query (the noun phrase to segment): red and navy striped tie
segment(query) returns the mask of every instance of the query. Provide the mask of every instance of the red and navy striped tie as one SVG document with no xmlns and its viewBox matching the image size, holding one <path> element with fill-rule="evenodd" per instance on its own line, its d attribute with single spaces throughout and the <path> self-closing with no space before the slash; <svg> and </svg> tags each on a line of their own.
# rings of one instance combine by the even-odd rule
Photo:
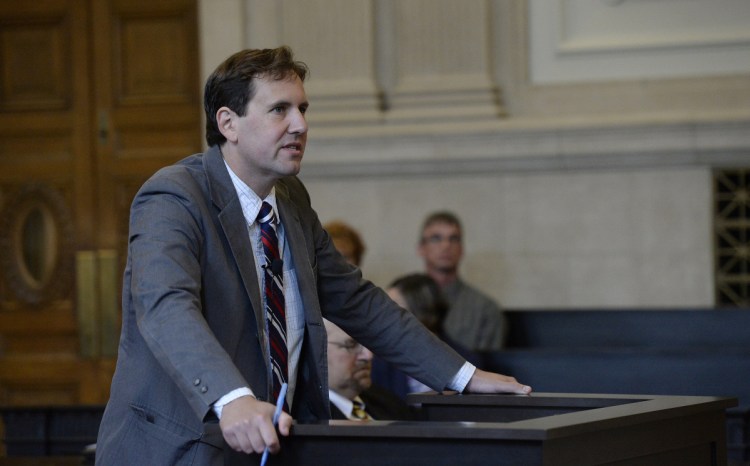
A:
<svg viewBox="0 0 750 466">
<path fill-rule="evenodd" d="M 264 267 L 264 286 L 266 314 L 268 323 L 270 350 L 270 360 L 272 368 L 273 390 L 273 402 L 277 401 L 282 384 L 288 382 L 288 372 L 287 365 L 288 353 L 286 335 L 285 303 L 283 292 L 283 277 L 282 264 L 279 252 L 276 230 L 276 220 L 273 209 L 267 202 L 263 202 L 257 219 L 260 225 L 262 242 L 265 255 L 266 263 Z"/>
</svg>

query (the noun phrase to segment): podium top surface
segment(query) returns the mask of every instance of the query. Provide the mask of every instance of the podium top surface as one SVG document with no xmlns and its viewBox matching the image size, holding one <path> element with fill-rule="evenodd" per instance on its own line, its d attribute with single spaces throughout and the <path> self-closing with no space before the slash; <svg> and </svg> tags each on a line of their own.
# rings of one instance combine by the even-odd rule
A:
<svg viewBox="0 0 750 466">
<path fill-rule="evenodd" d="M 450 393 L 441 393 L 412 394 L 407 397 L 411 404 L 420 404 L 429 418 L 425 421 L 341 421 L 335 420 L 313 424 L 294 424 L 293 435 L 314 436 L 432 438 L 453 438 L 543 440 L 579 435 L 583 433 L 672 419 L 711 412 L 722 412 L 737 405 L 736 398 L 682 396 L 536 393 L 529 395 L 469 395 Z"/>
</svg>

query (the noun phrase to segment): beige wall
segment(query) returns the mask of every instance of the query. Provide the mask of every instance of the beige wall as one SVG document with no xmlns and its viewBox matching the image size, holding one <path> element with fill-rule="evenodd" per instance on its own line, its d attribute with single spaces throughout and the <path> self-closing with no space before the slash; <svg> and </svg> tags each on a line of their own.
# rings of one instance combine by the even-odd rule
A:
<svg viewBox="0 0 750 466">
<path fill-rule="evenodd" d="M 710 175 L 704 168 L 664 169 L 561 173 L 479 174 L 470 176 L 430 175 L 407 179 L 316 179 L 306 181 L 321 219 L 346 218 L 365 235 L 368 247 L 363 266 L 364 274 L 383 286 L 399 274 L 421 269 L 415 250 L 421 219 L 428 210 L 448 208 L 458 212 L 465 224 L 467 246 L 463 272 L 466 277 L 510 307 L 623 306 L 712 306 L 710 217 Z"/>
<path fill-rule="evenodd" d="M 546 68 L 545 83 L 533 83 L 528 70 L 543 38 L 534 32 L 580 2 L 559 2 L 557 10 L 520 0 L 297 0 L 202 0 L 201 5 L 203 72 L 205 76 L 225 57 L 240 48 L 290 44 L 313 71 L 307 88 L 310 99 L 310 139 L 302 174 L 322 221 L 341 217 L 363 231 L 368 247 L 364 265 L 365 275 L 383 286 L 399 274 L 420 269 L 415 247 L 419 224 L 426 213 L 439 208 L 458 210 L 465 223 L 467 246 L 463 275 L 509 307 L 709 306 L 713 304 L 711 171 L 715 167 L 750 165 L 750 70 L 722 68 L 705 54 L 707 47 L 721 54 L 750 51 L 742 34 L 717 42 L 708 29 L 690 40 L 677 41 L 688 23 L 671 25 L 673 47 L 641 42 L 605 52 L 596 47 L 575 51 L 573 58 L 592 71 L 563 76 L 555 83 L 554 62 Z M 646 5 L 679 8 L 679 2 L 624 2 L 603 2 L 613 7 L 599 11 L 614 26 L 624 27 Z M 641 67 L 635 77 L 617 80 L 599 78 L 604 56 L 621 59 L 625 55 L 635 60 L 627 66 Z M 608 40 L 607 31 L 583 27 L 564 36 Z M 667 77 L 651 63 L 657 51 L 678 71 Z M 744 8 L 744 3 L 725 0 L 724 8 Z M 699 58 L 712 66 L 687 66 Z M 546 46 L 564 50 L 565 43 Z"/>
</svg>

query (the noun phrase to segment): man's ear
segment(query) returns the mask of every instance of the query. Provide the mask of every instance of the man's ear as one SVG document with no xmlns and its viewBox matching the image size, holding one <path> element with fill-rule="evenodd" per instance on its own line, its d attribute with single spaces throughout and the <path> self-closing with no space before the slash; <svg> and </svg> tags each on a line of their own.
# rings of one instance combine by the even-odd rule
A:
<svg viewBox="0 0 750 466">
<path fill-rule="evenodd" d="M 237 127 L 236 129 L 238 115 L 233 111 L 227 107 L 222 107 L 216 111 L 216 118 L 218 129 L 228 142 L 237 143 Z"/>
</svg>

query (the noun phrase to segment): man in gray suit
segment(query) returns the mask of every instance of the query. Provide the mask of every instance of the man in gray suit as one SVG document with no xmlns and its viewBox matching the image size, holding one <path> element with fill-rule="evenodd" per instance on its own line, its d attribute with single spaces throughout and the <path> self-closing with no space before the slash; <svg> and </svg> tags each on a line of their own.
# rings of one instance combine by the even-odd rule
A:
<svg viewBox="0 0 750 466">
<path fill-rule="evenodd" d="M 246 453 L 277 452 L 281 445 L 272 420 L 275 401 L 271 387 L 275 372 L 271 346 L 264 290 L 271 281 L 282 283 L 285 312 L 285 374 L 289 386 L 285 412 L 279 417 L 278 432 L 288 436 L 293 418 L 302 422 L 329 418 L 325 317 L 382 357 L 434 389 L 527 394 L 532 390 L 510 377 L 482 371 L 471 366 L 367 280 L 339 254 L 318 219 L 305 188 L 297 178 L 307 138 L 307 98 L 302 84 L 308 70 L 303 63 L 294 61 L 289 48 L 241 51 L 226 59 L 208 79 L 205 90 L 208 150 L 158 171 L 138 192 L 131 207 L 128 258 L 123 287 L 123 321 L 117 366 L 97 443 L 97 465 L 221 465 L 224 446 Z M 266 262 L 257 217 L 262 205 L 270 204 L 277 219 L 279 261 Z"/>
</svg>

